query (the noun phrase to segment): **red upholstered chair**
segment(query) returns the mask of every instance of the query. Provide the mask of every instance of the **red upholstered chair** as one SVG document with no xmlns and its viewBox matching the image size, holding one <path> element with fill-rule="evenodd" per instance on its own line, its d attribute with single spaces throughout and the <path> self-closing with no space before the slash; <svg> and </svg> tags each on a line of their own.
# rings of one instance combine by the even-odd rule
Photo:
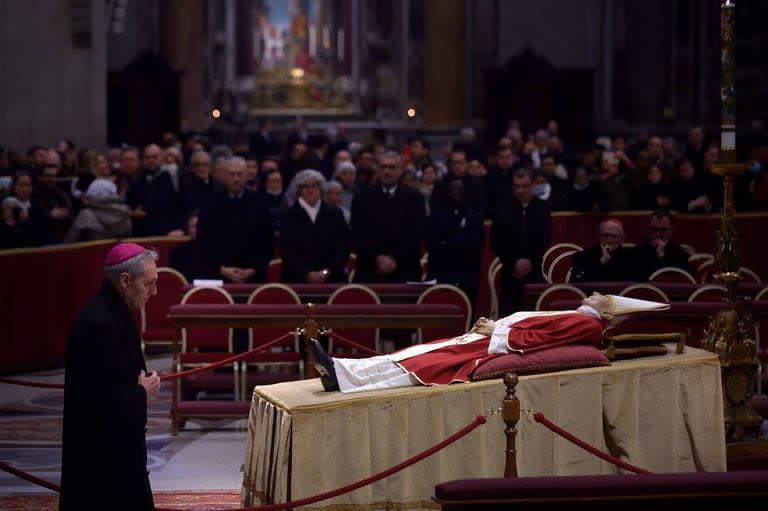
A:
<svg viewBox="0 0 768 511">
<path fill-rule="evenodd" d="M 690 302 L 718 302 L 726 300 L 728 296 L 727 289 L 725 286 L 714 284 L 706 284 L 692 292 L 687 301 Z"/>
<path fill-rule="evenodd" d="M 551 277 L 551 269 L 556 259 L 565 253 L 570 253 L 583 250 L 582 246 L 572 243 L 559 243 L 550 247 L 543 255 L 541 270 L 545 280 L 550 283 L 554 282 Z M 562 272 L 564 277 L 567 272 L 567 269 L 566 272 Z"/>
<path fill-rule="evenodd" d="M 249 398 L 248 390 L 254 386 L 304 378 L 304 366 L 299 347 L 299 337 L 294 333 L 290 338 L 264 352 L 254 354 L 241 361 L 241 368 L 243 387 L 241 391 L 241 396 L 244 400 Z M 284 284 L 278 283 L 268 283 L 260 286 L 251 293 L 247 300 L 248 304 L 284 305 L 289 304 L 301 304 L 301 299 L 295 291 Z M 248 349 L 252 350 L 290 332 L 284 328 L 259 327 L 261 328 L 250 328 L 248 332 Z"/>
<path fill-rule="evenodd" d="M 241 387 L 239 362 L 226 366 L 186 377 L 174 382 L 171 413 L 173 434 L 178 432 L 180 418 L 196 416 L 221 417 L 231 417 L 233 412 L 227 405 L 215 404 L 211 401 L 196 401 L 199 393 L 203 391 L 223 392 L 225 396 L 233 396 L 235 401 L 239 400 Z M 188 328 L 184 327 L 181 332 L 181 347 L 175 366 L 177 372 L 205 366 L 229 357 L 233 356 L 233 332 L 231 328 L 223 327 L 200 327 Z M 190 289 L 182 296 L 180 304 L 200 304 L 209 305 L 234 304 L 232 296 L 223 288 L 211 286 L 198 286 Z M 211 407 L 207 407 L 205 403 L 211 403 Z"/>
<path fill-rule="evenodd" d="M 567 251 L 560 254 L 551 264 L 548 277 L 548 281 L 553 284 L 565 283 L 569 281 L 571 272 L 573 255 L 577 251 Z"/>
<path fill-rule="evenodd" d="M 455 304 L 460 306 L 466 318 L 461 326 L 450 328 L 419 328 L 417 331 L 417 343 L 427 342 L 439 339 L 449 338 L 460 335 L 470 330 L 472 315 L 472 306 L 469 299 L 463 290 L 453 285 L 447 284 L 439 284 L 430 287 L 423 291 L 417 300 L 417 304 Z"/>
<path fill-rule="evenodd" d="M 555 284 L 543 291 L 539 297 L 536 304 L 536 310 L 555 310 L 550 308 L 550 304 L 556 301 L 572 301 L 576 300 L 580 301 L 586 298 L 586 294 L 580 289 L 570 284 Z"/>
<path fill-rule="evenodd" d="M 759 283 L 762 282 L 760 278 L 755 271 L 749 268 L 743 266 L 739 268 L 739 273 L 742 278 L 742 281 L 747 282 L 755 282 Z"/>
<path fill-rule="evenodd" d="M 178 367 L 179 371 L 206 365 L 233 355 L 233 329 L 225 327 L 196 327 L 181 329 L 181 349 L 179 354 Z M 183 380 L 184 388 L 195 393 L 201 390 L 232 390 L 235 395 L 235 399 L 239 399 L 239 364 L 231 364 L 231 370 L 235 375 L 210 371 L 191 376 Z M 229 293 L 221 287 L 205 286 L 199 286 L 188 290 L 181 299 L 181 304 L 233 304 L 234 301 Z M 186 392 L 181 392 L 184 397 Z"/>
<path fill-rule="evenodd" d="M 714 255 L 709 253 L 699 252 L 691 255 L 688 259 L 689 262 L 696 272 L 698 272 L 699 267 L 703 264 L 708 261 L 714 261 Z"/>
<path fill-rule="evenodd" d="M 279 283 L 281 279 L 282 259 L 280 258 L 274 258 L 268 262 L 267 281 L 270 283 Z"/>
<path fill-rule="evenodd" d="M 701 263 L 696 270 L 696 274 L 695 281 L 702 283 L 709 283 L 714 282 L 714 276 L 717 271 L 715 264 L 714 259 L 712 259 Z"/>
<path fill-rule="evenodd" d="M 177 330 L 168 319 L 167 315 L 171 306 L 180 303 L 184 287 L 188 284 L 187 279 L 178 270 L 168 267 L 157 268 L 158 278 L 156 286 L 158 292 L 140 309 L 141 317 L 141 335 L 144 345 L 172 345 L 177 335 Z"/>
<path fill-rule="evenodd" d="M 501 262 L 491 266 L 492 271 L 489 271 L 488 280 L 491 298 L 490 301 L 490 318 L 497 318 L 499 311 L 499 285 L 500 273 L 502 266 Z"/>
<path fill-rule="evenodd" d="M 350 283 L 337 288 L 328 298 L 327 304 L 381 304 L 381 300 L 375 292 L 365 285 Z M 374 351 L 381 352 L 380 339 L 380 330 L 376 328 L 339 328 L 331 330 L 333 333 L 362 345 Z M 329 341 L 329 351 L 336 356 L 350 358 L 366 357 L 371 355 L 353 349 L 343 347 L 331 337 Z"/>
<path fill-rule="evenodd" d="M 696 281 L 692 275 L 684 270 L 676 267 L 663 267 L 652 273 L 649 277 L 649 282 L 654 283 L 696 283 Z"/>
<path fill-rule="evenodd" d="M 670 303 L 669 297 L 659 288 L 650 284 L 641 283 L 628 286 L 619 293 L 620 296 L 665 303 Z"/>
</svg>

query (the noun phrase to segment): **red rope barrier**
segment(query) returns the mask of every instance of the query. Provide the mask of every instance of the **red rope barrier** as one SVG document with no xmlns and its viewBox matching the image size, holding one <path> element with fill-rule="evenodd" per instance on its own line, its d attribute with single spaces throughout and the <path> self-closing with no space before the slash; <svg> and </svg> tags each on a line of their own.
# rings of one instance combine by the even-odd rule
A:
<svg viewBox="0 0 768 511">
<path fill-rule="evenodd" d="M 168 374 L 161 377 L 161 381 L 167 381 L 177 379 L 217 368 L 240 360 L 250 355 L 267 349 L 283 341 L 293 335 L 293 332 L 289 332 L 265 344 L 253 349 L 201 367 L 175 373 Z"/>
<path fill-rule="evenodd" d="M 551 422 L 540 412 L 536 412 L 533 416 L 535 421 L 542 424 L 554 432 L 573 443 L 579 447 L 608 462 L 637 474 L 650 474 L 648 470 L 640 468 L 625 462 L 588 444 Z"/>
<path fill-rule="evenodd" d="M 0 470 L 8 472 L 18 477 L 38 485 L 49 489 L 55 492 L 60 492 L 60 486 L 32 475 L 26 472 L 20 470 L 4 462 L 0 461 Z"/>
<path fill-rule="evenodd" d="M 342 345 L 345 345 L 345 347 L 354 348 L 358 349 L 362 351 L 366 354 L 374 356 L 380 355 L 382 354 L 378 352 L 335 333 L 329 330 L 328 335 L 331 337 L 341 342 Z"/>
<path fill-rule="evenodd" d="M 61 384 L 49 383 L 29 381 L 16 379 L 12 378 L 0 377 L 0 382 L 15 385 L 26 386 L 31 387 L 42 388 L 46 388 L 63 389 L 65 385 Z"/>
<path fill-rule="evenodd" d="M 168 381 L 211 370 L 240 360 L 250 355 L 267 349 L 283 341 L 293 335 L 293 332 L 289 332 L 267 343 L 253 349 L 201 367 L 161 376 L 161 381 Z M 16 379 L 12 378 L 0 377 L 0 383 L 4 383 L 16 385 L 40 388 L 45 388 L 64 389 L 64 385 L 23 380 Z"/>
<path fill-rule="evenodd" d="M 238 508 L 223 511 L 276 511 L 285 509 L 296 508 L 332 498 L 358 489 L 373 483 L 398 472 L 430 456 L 466 435 L 479 426 L 486 423 L 487 419 L 484 415 L 478 415 L 473 421 L 463 428 L 437 444 L 406 460 L 397 465 L 366 478 L 337 489 L 299 500 L 277 504 L 272 504 L 248 508 Z M 174 511 L 168 508 L 157 508 L 157 511 Z"/>
</svg>

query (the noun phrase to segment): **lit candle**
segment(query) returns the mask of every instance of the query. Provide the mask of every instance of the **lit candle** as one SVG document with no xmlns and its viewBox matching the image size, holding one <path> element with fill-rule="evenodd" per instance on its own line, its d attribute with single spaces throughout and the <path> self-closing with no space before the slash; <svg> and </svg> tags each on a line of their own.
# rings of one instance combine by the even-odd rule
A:
<svg viewBox="0 0 768 511">
<path fill-rule="evenodd" d="M 735 3 L 730 0 L 721 5 L 721 57 L 720 61 L 721 71 L 721 147 L 722 151 L 735 150 L 735 133 L 736 127 L 735 104 L 734 69 L 735 23 Z"/>
</svg>

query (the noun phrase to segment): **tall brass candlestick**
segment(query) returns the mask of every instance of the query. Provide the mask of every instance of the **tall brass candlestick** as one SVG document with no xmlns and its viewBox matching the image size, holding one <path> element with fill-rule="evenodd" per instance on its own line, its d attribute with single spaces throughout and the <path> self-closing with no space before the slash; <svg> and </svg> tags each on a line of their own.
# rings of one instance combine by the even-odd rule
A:
<svg viewBox="0 0 768 511">
<path fill-rule="evenodd" d="M 763 419 L 754 411 L 751 401 L 757 370 L 756 345 L 749 335 L 748 330 L 752 323 L 747 304 L 737 299 L 737 286 L 740 279 L 738 258 L 737 239 L 738 233 L 734 223 L 733 187 L 735 178 L 746 171 L 747 165 L 737 163 L 734 61 L 735 39 L 735 3 L 730 0 L 721 5 L 721 163 L 708 166 L 709 172 L 723 178 L 723 203 L 721 227 L 717 232 L 717 244 L 715 263 L 718 271 L 715 277 L 726 286 L 728 293 L 728 303 L 710 319 L 702 347 L 719 355 L 722 371 L 726 438 L 729 442 L 760 437 Z"/>
</svg>

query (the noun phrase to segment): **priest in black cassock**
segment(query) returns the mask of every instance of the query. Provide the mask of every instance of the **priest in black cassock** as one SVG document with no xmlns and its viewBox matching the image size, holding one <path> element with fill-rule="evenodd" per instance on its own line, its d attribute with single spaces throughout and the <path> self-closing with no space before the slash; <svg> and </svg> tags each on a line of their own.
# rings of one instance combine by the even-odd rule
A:
<svg viewBox="0 0 768 511">
<path fill-rule="evenodd" d="M 198 238 L 207 268 L 207 278 L 222 279 L 230 283 L 267 282 L 267 267 L 273 253 L 275 239 L 272 224 L 272 216 L 263 198 L 256 193 L 245 189 L 244 165 L 238 165 L 234 157 L 225 165 L 225 189 L 213 194 L 201 209 L 198 224 Z"/>
<path fill-rule="evenodd" d="M 137 511 L 155 510 L 147 468 L 146 429 L 148 400 L 160 390 L 160 379 L 155 372 L 147 376 L 145 362 L 141 349 L 141 340 L 130 309 L 141 308 L 156 291 L 157 271 L 156 266 L 157 252 L 132 243 L 122 243 L 113 248 L 106 257 L 105 270 L 106 278 L 97 294 L 80 312 L 68 336 L 66 347 L 61 492 L 58 505 L 61 511 L 100 508 Z"/>
</svg>

